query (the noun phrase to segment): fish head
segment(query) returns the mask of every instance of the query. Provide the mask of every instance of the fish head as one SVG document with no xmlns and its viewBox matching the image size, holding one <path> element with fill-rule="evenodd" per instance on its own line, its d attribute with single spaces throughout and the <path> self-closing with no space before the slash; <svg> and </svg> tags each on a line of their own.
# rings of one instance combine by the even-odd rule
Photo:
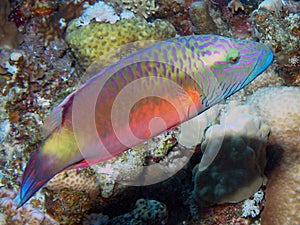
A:
<svg viewBox="0 0 300 225">
<path fill-rule="evenodd" d="M 272 50 L 262 43 L 244 40 L 239 40 L 231 38 L 215 36 L 209 40 L 211 41 L 199 47 L 198 54 L 205 68 L 205 73 L 210 75 L 211 83 L 214 87 L 214 92 L 216 87 L 218 87 L 221 97 L 225 98 L 233 94 L 255 79 L 260 74 L 268 68 L 273 59 Z"/>
</svg>

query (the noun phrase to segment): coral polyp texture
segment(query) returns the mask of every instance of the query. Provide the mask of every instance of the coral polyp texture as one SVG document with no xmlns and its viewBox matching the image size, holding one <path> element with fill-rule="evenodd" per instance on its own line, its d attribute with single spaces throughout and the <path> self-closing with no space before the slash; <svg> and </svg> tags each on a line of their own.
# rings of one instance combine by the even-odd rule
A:
<svg viewBox="0 0 300 225">
<path fill-rule="evenodd" d="M 278 158 L 278 164 L 273 165 L 274 168 L 268 176 L 268 182 L 266 192 L 266 201 L 265 208 L 262 214 L 262 225 L 279 225 L 283 224 L 287 225 L 300 224 L 300 202 L 299 200 L 300 192 L 299 188 L 300 184 L 300 141 L 299 137 L 300 133 L 300 87 L 276 87 L 260 89 L 249 100 L 249 104 L 256 108 L 260 115 L 266 122 L 270 128 L 269 145 L 274 146 L 272 155 L 280 155 Z"/>
<path fill-rule="evenodd" d="M 87 193 L 94 194 L 97 192 L 97 184 L 96 179 L 93 175 L 88 173 L 87 170 L 71 169 L 73 170 L 68 170 L 60 173 L 58 174 L 52 179 L 47 183 L 47 189 L 52 190 L 61 190 L 65 188 L 70 190 L 77 191 L 86 191 Z"/>
<path fill-rule="evenodd" d="M 257 191 L 262 184 L 264 176 L 264 169 L 266 162 L 266 155 L 265 151 L 269 129 L 259 118 L 253 115 L 253 112 L 249 106 L 237 106 L 230 110 L 221 119 L 221 124 L 217 124 L 210 127 L 206 132 L 205 139 L 201 146 L 204 152 L 200 163 L 193 169 L 195 186 L 193 192 L 194 199 L 202 206 L 208 206 L 216 204 L 220 204 L 230 202 L 238 202 L 247 198 Z"/>
<path fill-rule="evenodd" d="M 113 24 L 101 23 L 91 23 L 85 26 L 77 26 L 77 19 L 70 23 L 67 29 L 66 39 L 72 51 L 80 64 L 84 67 L 86 67 L 97 60 L 101 56 L 106 54 L 123 45 L 138 41 L 155 40 L 164 40 L 175 36 L 176 32 L 174 27 L 169 22 L 158 19 L 152 23 L 148 23 L 144 19 L 138 18 L 133 18 L 131 19 L 124 19 Z M 137 48 L 147 47 L 146 43 L 139 42 Z"/>
</svg>

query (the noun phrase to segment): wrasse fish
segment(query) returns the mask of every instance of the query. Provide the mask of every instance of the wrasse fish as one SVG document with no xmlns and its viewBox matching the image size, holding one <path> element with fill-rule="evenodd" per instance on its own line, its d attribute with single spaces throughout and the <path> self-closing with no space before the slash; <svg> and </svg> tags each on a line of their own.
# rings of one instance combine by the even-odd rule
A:
<svg viewBox="0 0 300 225">
<path fill-rule="evenodd" d="M 34 152 L 25 170 L 20 191 L 17 197 L 20 206 L 30 199 L 36 192 L 54 176 L 63 170 L 82 167 L 110 159 L 119 154 L 166 130 L 192 118 L 241 89 L 259 75 L 271 64 L 273 57 L 271 50 L 263 44 L 249 41 L 244 41 L 213 35 L 197 35 L 175 38 L 157 43 L 149 47 L 138 51 L 104 69 L 86 82 L 77 90 L 69 95 L 61 104 L 56 107 L 46 120 L 44 126 L 44 133 L 45 139 L 40 149 Z"/>
</svg>

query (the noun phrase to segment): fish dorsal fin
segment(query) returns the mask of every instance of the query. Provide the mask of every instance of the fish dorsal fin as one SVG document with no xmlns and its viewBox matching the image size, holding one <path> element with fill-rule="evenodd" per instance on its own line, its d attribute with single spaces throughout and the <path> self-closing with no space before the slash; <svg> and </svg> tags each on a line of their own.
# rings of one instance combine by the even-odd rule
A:
<svg viewBox="0 0 300 225">
<path fill-rule="evenodd" d="M 144 41 L 137 41 L 121 45 L 122 46 L 117 46 L 112 49 L 106 53 L 100 56 L 93 62 L 87 67 L 85 72 L 80 79 L 80 81 L 79 86 L 86 82 L 88 80 L 92 77 L 111 65 L 128 56 L 134 53 L 135 52 L 148 47 L 160 41 L 152 40 L 146 40 Z"/>
<path fill-rule="evenodd" d="M 58 128 L 62 123 L 63 108 L 61 107 L 56 107 L 46 119 L 44 123 L 43 130 L 42 129 L 42 134 L 45 138 L 49 136 L 53 131 L 54 130 Z"/>
</svg>

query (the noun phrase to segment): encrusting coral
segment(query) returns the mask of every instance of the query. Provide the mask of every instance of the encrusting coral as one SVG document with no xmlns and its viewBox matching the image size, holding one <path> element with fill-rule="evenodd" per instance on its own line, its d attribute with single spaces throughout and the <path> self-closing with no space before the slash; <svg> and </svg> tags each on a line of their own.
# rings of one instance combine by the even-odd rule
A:
<svg viewBox="0 0 300 225">
<path fill-rule="evenodd" d="M 299 214 L 300 208 L 300 203 L 299 199 L 300 193 L 300 141 L 299 137 L 300 133 L 300 87 L 274 87 L 261 89 L 251 96 L 248 103 L 258 111 L 260 115 L 266 122 L 271 129 L 269 140 L 270 150 L 271 158 L 275 168 L 269 172 L 266 193 L 266 199 L 265 208 L 262 214 L 262 225 L 279 225 L 283 224 L 287 225 L 300 224 L 300 218 Z M 279 163 L 277 166 L 275 162 Z"/>
<path fill-rule="evenodd" d="M 216 204 L 220 204 L 230 202 L 239 202 L 250 196 L 257 191 L 262 184 L 264 176 L 265 158 L 265 151 L 269 129 L 258 117 L 254 116 L 250 107 L 248 105 L 235 107 L 228 111 L 221 119 L 221 123 L 210 127 L 206 132 L 204 141 L 201 146 L 204 152 L 200 163 L 193 169 L 194 179 L 194 183 L 193 198 L 202 206 L 208 206 Z"/>
</svg>

